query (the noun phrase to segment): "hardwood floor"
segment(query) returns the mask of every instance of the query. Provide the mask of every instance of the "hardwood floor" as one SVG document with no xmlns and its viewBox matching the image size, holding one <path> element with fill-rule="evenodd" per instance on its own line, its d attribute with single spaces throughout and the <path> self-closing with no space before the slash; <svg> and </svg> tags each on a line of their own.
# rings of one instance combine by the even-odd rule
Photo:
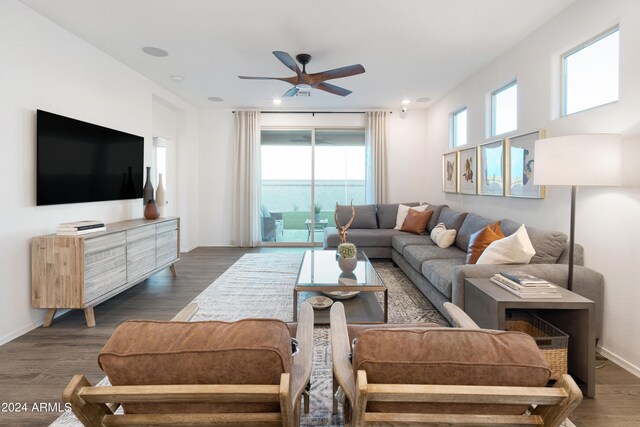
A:
<svg viewBox="0 0 640 427">
<path fill-rule="evenodd" d="M 0 422 L 0 426 L 35 426 L 48 425 L 59 416 L 56 405 L 62 405 L 60 397 L 64 388 L 75 373 L 83 373 L 93 384 L 102 379 L 104 374 L 97 365 L 97 355 L 108 338 L 122 321 L 130 319 L 148 319 L 167 320 L 171 318 L 244 254 L 251 252 L 298 251 L 302 249 L 265 248 L 257 249 L 223 248 L 198 248 L 181 256 L 181 260 L 176 264 L 178 277 L 172 278 L 168 269 L 96 307 L 95 312 L 96 324 L 94 328 L 86 328 L 83 310 L 75 310 L 55 320 L 51 328 L 38 328 L 0 347 Z M 578 426 L 640 426 L 640 379 L 609 361 L 606 366 L 597 371 L 597 395 L 595 399 L 585 399 L 570 418 Z M 16 403 L 26 404 L 27 412 L 3 412 Z M 41 412 L 33 411 L 33 403 L 51 404 Z"/>
</svg>

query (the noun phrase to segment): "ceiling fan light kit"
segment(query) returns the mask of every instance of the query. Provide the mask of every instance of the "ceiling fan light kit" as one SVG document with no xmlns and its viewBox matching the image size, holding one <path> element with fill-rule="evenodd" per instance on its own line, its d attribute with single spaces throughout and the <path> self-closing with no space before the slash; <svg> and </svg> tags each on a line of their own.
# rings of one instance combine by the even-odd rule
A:
<svg viewBox="0 0 640 427">
<path fill-rule="evenodd" d="M 274 51 L 273 54 L 279 60 L 288 68 L 296 73 L 296 76 L 290 77 L 265 77 L 237 76 L 241 79 L 268 80 L 277 80 L 284 81 L 293 85 L 282 97 L 305 96 L 310 96 L 312 89 L 318 89 L 343 97 L 349 95 L 352 91 L 325 82 L 328 80 L 347 77 L 364 73 L 365 69 L 362 65 L 357 64 L 312 74 L 306 73 L 306 66 L 310 61 L 312 57 L 308 54 L 297 54 L 296 59 L 302 66 L 302 71 L 294 59 L 287 52 L 279 51 Z"/>
</svg>

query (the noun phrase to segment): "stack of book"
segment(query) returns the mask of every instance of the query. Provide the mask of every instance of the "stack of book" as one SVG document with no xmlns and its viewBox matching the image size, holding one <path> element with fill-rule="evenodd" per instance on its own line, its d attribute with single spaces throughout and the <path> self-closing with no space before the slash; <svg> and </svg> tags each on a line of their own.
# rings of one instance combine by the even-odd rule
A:
<svg viewBox="0 0 640 427">
<path fill-rule="evenodd" d="M 561 298 L 562 296 L 555 285 L 543 279 L 538 278 L 529 274 L 521 272 L 501 272 L 492 276 L 491 281 L 522 298 Z"/>
<path fill-rule="evenodd" d="M 70 236 L 81 235 L 95 232 L 104 231 L 106 230 L 105 224 L 101 221 L 97 220 L 87 220 L 85 221 L 80 221 L 65 223 L 60 224 L 57 229 L 57 235 L 65 235 Z"/>
</svg>

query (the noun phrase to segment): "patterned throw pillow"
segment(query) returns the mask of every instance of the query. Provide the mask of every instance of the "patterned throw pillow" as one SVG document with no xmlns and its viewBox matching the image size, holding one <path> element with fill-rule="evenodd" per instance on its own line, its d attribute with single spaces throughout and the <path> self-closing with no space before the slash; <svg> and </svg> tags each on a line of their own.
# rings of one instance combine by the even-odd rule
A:
<svg viewBox="0 0 640 427">
<path fill-rule="evenodd" d="M 450 246 L 455 242 L 456 236 L 456 229 L 448 230 L 443 223 L 438 223 L 431 232 L 430 236 L 433 242 L 441 248 L 446 248 Z"/>
</svg>

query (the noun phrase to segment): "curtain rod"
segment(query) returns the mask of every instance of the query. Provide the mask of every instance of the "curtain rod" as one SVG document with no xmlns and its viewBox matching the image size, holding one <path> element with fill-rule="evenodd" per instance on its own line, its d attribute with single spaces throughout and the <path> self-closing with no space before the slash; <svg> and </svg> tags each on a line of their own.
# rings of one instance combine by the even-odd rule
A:
<svg viewBox="0 0 640 427">
<path fill-rule="evenodd" d="M 260 111 L 261 114 L 313 114 L 311 115 L 320 114 L 365 114 L 365 111 Z M 390 114 L 393 114 L 393 111 L 389 111 Z M 232 113 L 236 113 L 235 109 Z M 377 109 L 373 111 L 378 111 Z"/>
</svg>

